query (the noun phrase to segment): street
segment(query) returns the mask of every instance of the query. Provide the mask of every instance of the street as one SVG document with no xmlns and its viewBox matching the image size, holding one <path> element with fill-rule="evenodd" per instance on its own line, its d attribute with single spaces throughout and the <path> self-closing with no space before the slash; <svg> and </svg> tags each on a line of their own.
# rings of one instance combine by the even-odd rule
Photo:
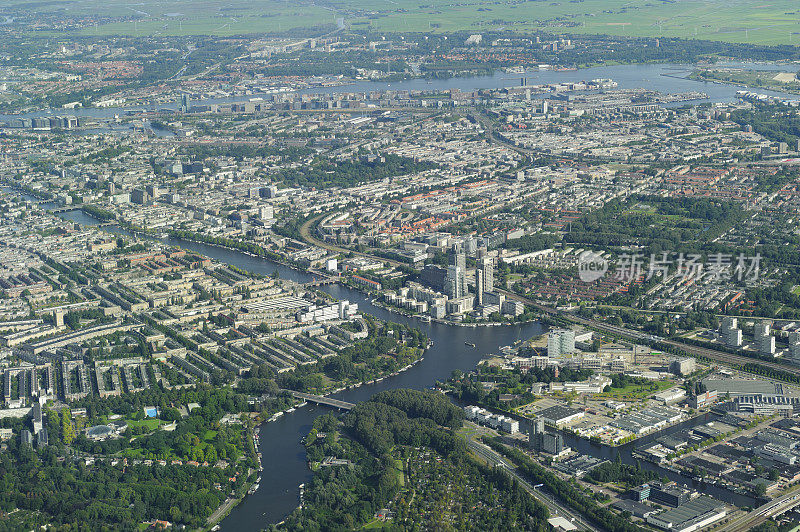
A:
<svg viewBox="0 0 800 532">
<path fill-rule="evenodd" d="M 505 459 L 493 450 L 484 444 L 473 439 L 472 434 L 466 434 L 467 446 L 474 452 L 490 464 L 502 467 L 514 478 L 518 481 L 523 488 L 535 498 L 546 506 L 553 516 L 558 515 L 564 517 L 572 522 L 580 530 L 589 530 L 599 532 L 601 530 L 587 523 L 575 512 L 567 508 L 550 496 L 537 489 L 521 476 L 517 471 L 517 467 Z"/>
</svg>

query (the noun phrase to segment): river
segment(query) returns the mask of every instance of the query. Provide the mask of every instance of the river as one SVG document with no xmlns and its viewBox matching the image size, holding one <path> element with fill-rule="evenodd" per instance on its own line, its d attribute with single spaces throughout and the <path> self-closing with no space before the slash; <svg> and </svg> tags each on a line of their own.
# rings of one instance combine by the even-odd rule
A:
<svg viewBox="0 0 800 532">
<path fill-rule="evenodd" d="M 502 88 L 519 86 L 521 77 L 527 78 L 528 85 L 547 84 L 602 78 L 610 78 L 617 82 L 620 89 L 642 88 L 668 93 L 676 93 L 694 91 L 705 92 L 710 98 L 690 103 L 704 103 L 731 102 L 735 100 L 736 91 L 746 88 L 738 85 L 690 80 L 685 78 L 695 68 L 692 64 L 634 64 L 592 67 L 573 71 L 531 70 L 521 74 L 496 71 L 493 75 L 448 78 L 435 80 L 413 79 L 394 82 L 374 81 L 361 81 L 334 87 L 315 87 L 298 90 L 297 94 L 313 94 L 394 90 L 398 91 L 405 90 L 437 91 L 456 89 L 467 91 Z M 0 123 L 23 117 L 27 118 L 56 115 L 101 118 L 110 118 L 127 110 L 146 111 L 175 107 L 175 102 L 148 106 L 134 105 L 105 108 L 50 109 L 33 111 L 19 114 L 0 114 Z M 751 69 L 796 71 L 796 65 L 775 63 L 721 63 L 720 66 Z M 193 105 L 223 104 L 237 102 L 245 102 L 252 98 L 265 95 L 250 94 L 238 96 L 192 100 Z M 766 89 L 751 88 L 759 93 L 779 97 L 796 99 L 800 96 Z M 546 94 L 532 95 L 541 99 Z"/>
<path fill-rule="evenodd" d="M 537 323 L 497 327 L 461 327 L 427 322 L 390 312 L 373 304 L 363 293 L 340 285 L 332 285 L 321 288 L 334 297 L 359 303 L 359 309 L 382 319 L 416 326 L 425 332 L 434 342 L 422 361 L 407 371 L 378 383 L 340 392 L 334 397 L 351 402 L 363 401 L 380 391 L 405 387 L 423 389 L 449 377 L 453 370 L 470 371 L 488 353 L 496 352 L 498 348 L 541 333 L 544 327 Z M 315 417 L 326 412 L 329 408 L 308 405 L 260 427 L 260 449 L 264 469 L 259 490 L 233 509 L 221 524 L 223 530 L 256 530 L 281 520 L 299 504 L 298 486 L 311 478 L 300 441 L 308 432 Z M 168 238 L 165 243 L 182 247 L 252 272 L 270 274 L 277 270 L 282 278 L 300 282 L 311 280 L 313 276 L 267 260 L 210 245 Z M 613 460 L 619 454 L 624 463 L 636 463 L 631 453 L 636 447 L 666 434 L 709 421 L 709 416 L 702 416 L 614 449 L 599 445 L 569 434 L 564 434 L 565 443 L 582 453 Z M 753 498 L 731 492 L 716 486 L 697 483 L 690 478 L 658 467 L 647 462 L 641 462 L 642 467 L 655 470 L 673 480 L 693 487 L 719 499 L 742 506 L 756 506 Z M 76 209 L 60 214 L 63 218 L 83 224 L 95 225 L 99 222 Z M 114 232 L 129 234 L 121 228 L 111 227 Z M 465 342 L 475 343 L 476 348 L 468 347 Z M 521 423 L 521 430 L 527 430 L 525 423 Z"/>
</svg>

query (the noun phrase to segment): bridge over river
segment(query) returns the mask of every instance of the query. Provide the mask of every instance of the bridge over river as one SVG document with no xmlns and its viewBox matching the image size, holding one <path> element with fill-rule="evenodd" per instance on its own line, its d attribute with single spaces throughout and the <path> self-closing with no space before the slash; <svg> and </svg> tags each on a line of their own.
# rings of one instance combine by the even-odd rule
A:
<svg viewBox="0 0 800 532">
<path fill-rule="evenodd" d="M 344 410 L 351 410 L 356 404 L 344 401 L 343 401 L 327 397 L 290 390 L 281 389 L 280 392 L 288 392 L 296 398 L 311 402 L 330 406 Z"/>
</svg>

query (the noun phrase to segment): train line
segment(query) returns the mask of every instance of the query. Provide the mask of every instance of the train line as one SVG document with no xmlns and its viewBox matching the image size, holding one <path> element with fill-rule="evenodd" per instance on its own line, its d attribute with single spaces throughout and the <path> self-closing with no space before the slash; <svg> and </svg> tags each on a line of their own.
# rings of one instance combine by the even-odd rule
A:
<svg viewBox="0 0 800 532">
<path fill-rule="evenodd" d="M 800 376 L 800 367 L 790 366 L 778 363 L 725 352 L 668 339 L 659 336 L 605 323 L 595 320 L 580 317 L 539 303 L 532 300 L 507 291 L 503 291 L 506 296 L 531 305 L 548 315 L 560 317 L 574 323 L 605 332 L 640 341 L 652 342 L 677 348 L 691 355 L 704 357 L 728 365 L 740 366 L 750 363 L 755 363 L 761 366 Z"/>
</svg>

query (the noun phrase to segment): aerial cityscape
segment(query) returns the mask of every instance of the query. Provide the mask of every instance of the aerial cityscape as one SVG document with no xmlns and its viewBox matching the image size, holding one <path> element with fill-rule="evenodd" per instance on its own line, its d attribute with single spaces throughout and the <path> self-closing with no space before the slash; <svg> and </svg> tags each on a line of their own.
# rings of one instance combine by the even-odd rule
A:
<svg viewBox="0 0 800 532">
<path fill-rule="evenodd" d="M 0 8 L 0 530 L 572 531 L 785 532 L 800 530 L 800 11 L 796 2 L 599 0 L 440 3 L 274 0 L 139 2 L 3 0 Z"/>
</svg>

